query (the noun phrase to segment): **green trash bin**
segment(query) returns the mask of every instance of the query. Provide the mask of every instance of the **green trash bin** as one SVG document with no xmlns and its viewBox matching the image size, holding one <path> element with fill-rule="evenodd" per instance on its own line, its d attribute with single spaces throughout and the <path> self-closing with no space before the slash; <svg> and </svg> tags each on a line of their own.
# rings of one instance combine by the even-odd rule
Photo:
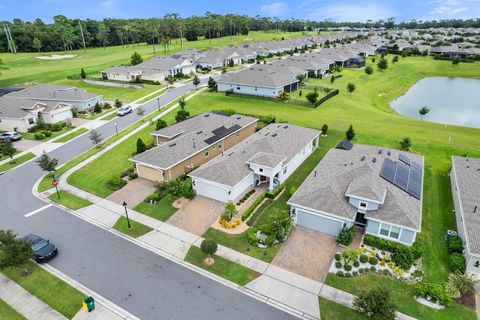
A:
<svg viewBox="0 0 480 320">
<path fill-rule="evenodd" d="M 83 303 L 83 307 L 86 311 L 90 312 L 94 310 L 95 308 L 95 301 L 93 297 L 90 296 L 85 299 L 84 299 Z"/>
</svg>

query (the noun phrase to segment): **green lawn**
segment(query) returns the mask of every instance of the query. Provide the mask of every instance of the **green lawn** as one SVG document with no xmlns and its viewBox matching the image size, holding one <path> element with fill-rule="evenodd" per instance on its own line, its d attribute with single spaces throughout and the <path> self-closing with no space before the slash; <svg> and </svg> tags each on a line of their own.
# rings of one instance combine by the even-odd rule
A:
<svg viewBox="0 0 480 320">
<path fill-rule="evenodd" d="M 56 142 L 66 142 L 75 138 L 79 136 L 88 131 L 87 129 L 82 127 L 71 133 L 55 141 Z"/>
<path fill-rule="evenodd" d="M 11 169 L 19 165 L 32 159 L 36 157 L 36 155 L 30 152 L 19 157 L 14 159 L 12 163 L 9 162 L 4 164 L 0 166 L 0 172 L 3 172 Z"/>
<path fill-rule="evenodd" d="M 380 286 L 385 285 L 392 289 L 393 298 L 398 307 L 398 311 L 417 318 L 418 319 L 444 320 L 457 319 L 476 319 L 475 311 L 456 304 L 449 308 L 442 310 L 436 310 L 425 306 L 417 302 L 414 298 L 414 285 L 406 284 L 380 276 L 368 275 L 355 278 L 342 278 L 335 275 L 329 275 L 325 284 L 342 289 L 357 295 L 363 290 L 366 290 Z"/>
<path fill-rule="evenodd" d="M 399 140 L 408 135 L 412 141 L 411 151 L 425 156 L 424 206 L 421 237 L 425 239 L 426 251 L 424 255 L 425 280 L 436 282 L 446 281 L 448 275 L 448 253 L 443 239 L 447 229 L 456 229 L 455 220 L 452 210 L 450 186 L 448 171 L 451 167 L 451 156 L 467 154 L 473 157 L 480 157 L 480 129 L 439 124 L 406 117 L 392 111 L 389 107 L 389 102 L 406 92 L 416 81 L 429 76 L 442 76 L 480 78 L 480 63 L 453 65 L 448 61 L 441 61 L 428 57 L 411 57 L 402 59 L 382 73 L 376 69 L 373 75 L 367 76 L 363 70 L 343 69 L 343 78 L 338 78 L 332 86 L 329 79 L 310 79 L 311 84 L 340 88 L 340 94 L 314 109 L 262 100 L 226 96 L 222 93 L 203 92 L 189 101 L 188 111 L 193 114 L 215 109 L 231 109 L 248 114 L 275 115 L 278 121 L 282 119 L 291 123 L 319 129 L 326 122 L 329 126 L 329 134 L 343 132 L 352 124 L 356 132 L 356 136 L 353 142 L 399 148 Z M 352 81 L 358 88 L 352 95 L 348 94 L 345 86 Z M 338 282 L 334 285 L 349 292 L 349 287 L 344 287 L 342 282 Z M 399 287 L 405 287 L 408 292 L 408 285 L 399 283 Z M 461 306 L 454 307 L 464 310 Z M 370 57 L 367 62 L 371 64 Z"/>
<path fill-rule="evenodd" d="M 78 114 L 78 117 L 85 120 L 94 120 L 111 112 L 115 109 L 111 108 L 109 109 L 102 109 L 101 112 L 97 113 L 94 112 L 90 113 Z"/>
<path fill-rule="evenodd" d="M 25 320 L 27 319 L 10 306 L 4 301 L 0 299 L 0 315 L 2 315 L 2 319 L 9 320 Z"/>
<path fill-rule="evenodd" d="M 92 203 L 89 201 L 72 194 L 68 192 L 63 190 L 59 190 L 60 199 L 57 194 L 58 193 L 51 194 L 48 198 L 53 201 L 65 206 L 70 209 L 75 210 L 91 205 Z"/>
<path fill-rule="evenodd" d="M 117 118 L 117 113 L 115 112 L 111 114 L 106 116 L 103 118 L 101 119 L 107 121 L 114 119 L 116 116 Z"/>
<path fill-rule="evenodd" d="M 166 221 L 178 210 L 172 206 L 172 198 L 167 195 L 162 198 L 157 204 L 153 205 L 143 202 L 143 201 L 136 206 L 134 210 L 156 219 L 162 221 Z"/>
<path fill-rule="evenodd" d="M 36 264 L 32 262 L 29 265 L 32 272 L 29 276 L 23 276 L 22 273 L 26 267 L 11 268 L 3 270 L 1 272 L 21 286 L 26 290 L 62 314 L 68 319 L 72 319 L 82 306 L 82 302 L 85 297 L 85 295 L 58 278 L 41 268 Z"/>
<path fill-rule="evenodd" d="M 321 320 L 366 320 L 368 319 L 350 308 L 325 299 L 319 297 L 319 301 L 320 309 Z"/>
<path fill-rule="evenodd" d="M 77 56 L 70 59 L 53 60 L 51 61 L 37 59 L 38 53 L 19 53 L 15 55 L 4 53 L 0 53 L 0 58 L 9 69 L 7 70 L 2 70 L 2 77 L 0 81 L 0 86 L 21 85 L 35 81 L 40 82 L 47 82 L 64 81 L 68 75 L 79 74 L 82 67 L 88 73 L 93 74 L 112 66 L 130 63 L 130 58 L 133 52 L 137 51 L 145 60 L 156 55 L 169 55 L 180 50 L 180 41 L 174 39 L 170 45 L 170 52 L 164 52 L 158 44 L 156 47 L 156 53 L 153 52 L 153 47 L 144 43 L 133 45 L 127 47 L 115 46 L 104 48 L 94 48 L 85 50 L 77 50 L 68 53 Z M 284 38 L 286 39 L 302 36 L 302 32 L 273 32 L 252 32 L 248 35 L 241 35 L 208 40 L 203 38 L 196 41 L 183 41 L 183 49 L 195 48 L 202 49 L 225 47 L 232 45 L 239 45 L 246 42 L 265 41 Z M 102 88 L 96 88 L 91 90 L 94 93 Z M 59 52 L 56 54 L 63 54 L 63 52 Z"/>
<path fill-rule="evenodd" d="M 191 246 L 185 258 L 185 262 L 186 261 L 215 274 L 240 285 L 243 286 L 247 284 L 259 276 L 260 276 L 260 273 L 245 267 L 241 265 L 219 256 L 213 255 L 214 260 L 215 258 L 215 263 L 211 265 L 207 265 L 202 262 L 207 257 L 199 248 L 195 246 Z"/>
<path fill-rule="evenodd" d="M 131 228 L 128 228 L 127 220 L 125 216 L 121 216 L 113 226 L 114 229 L 135 238 L 139 237 L 153 230 L 153 229 L 147 226 L 135 221 L 129 218 L 130 222 Z"/>
</svg>

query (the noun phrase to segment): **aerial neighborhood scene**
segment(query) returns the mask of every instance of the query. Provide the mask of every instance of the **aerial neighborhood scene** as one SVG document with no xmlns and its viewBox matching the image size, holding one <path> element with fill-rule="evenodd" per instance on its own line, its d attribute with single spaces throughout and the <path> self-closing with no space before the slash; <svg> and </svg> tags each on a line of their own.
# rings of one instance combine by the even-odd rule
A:
<svg viewBox="0 0 480 320">
<path fill-rule="evenodd" d="M 186 0 L 181 2 L 106 0 L 98 1 L 4 0 L 0 6 L 0 320 L 174 319 L 441 320 L 480 320 L 480 0 L 391 1 L 273 0 L 235 2 Z"/>
</svg>

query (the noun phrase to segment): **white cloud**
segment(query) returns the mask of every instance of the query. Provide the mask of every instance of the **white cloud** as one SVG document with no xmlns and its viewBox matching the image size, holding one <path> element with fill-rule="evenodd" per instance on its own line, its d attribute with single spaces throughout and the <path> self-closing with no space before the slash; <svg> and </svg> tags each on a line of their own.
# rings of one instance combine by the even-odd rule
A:
<svg viewBox="0 0 480 320">
<path fill-rule="evenodd" d="M 428 3 L 434 5 L 432 9 L 429 13 L 431 18 L 437 19 L 448 18 L 464 18 L 469 16 L 472 17 L 479 13 L 480 0 L 433 0 Z"/>
<path fill-rule="evenodd" d="M 264 13 L 270 16 L 280 16 L 287 12 L 288 7 L 286 3 L 284 2 L 276 2 L 274 3 L 268 4 L 260 6 L 260 10 Z"/>
<path fill-rule="evenodd" d="M 340 3 L 336 2 L 329 5 L 321 5 L 321 1 L 306 0 L 301 5 L 308 19 L 317 20 L 321 20 L 330 19 L 336 21 L 358 21 L 377 20 L 384 19 L 395 16 L 395 12 L 388 8 L 381 5 L 382 4 L 370 3 L 358 4 L 342 2 Z"/>
<path fill-rule="evenodd" d="M 117 4 L 115 0 L 107 0 L 100 2 L 99 6 L 106 9 L 110 9 L 117 8 Z"/>
</svg>

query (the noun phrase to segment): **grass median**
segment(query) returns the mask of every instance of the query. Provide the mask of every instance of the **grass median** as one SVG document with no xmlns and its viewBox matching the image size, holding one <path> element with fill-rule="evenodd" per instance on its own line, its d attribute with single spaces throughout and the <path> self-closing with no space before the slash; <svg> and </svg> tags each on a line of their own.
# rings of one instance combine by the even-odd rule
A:
<svg viewBox="0 0 480 320">
<path fill-rule="evenodd" d="M 116 221 L 117 222 L 113 225 L 113 229 L 114 229 L 135 238 L 139 237 L 153 230 L 152 228 L 130 219 L 130 228 L 128 228 L 128 225 L 126 217 L 122 216 Z"/>
<path fill-rule="evenodd" d="M 2 270 L 5 275 L 36 297 L 69 319 L 72 319 L 82 306 L 82 302 L 85 297 L 83 293 L 72 287 L 68 284 L 40 267 L 35 262 L 30 262 L 28 268 L 33 272 L 26 276 L 22 274 L 27 267 L 19 267 Z"/>
<path fill-rule="evenodd" d="M 89 201 L 72 194 L 64 190 L 59 190 L 57 196 L 57 193 L 52 194 L 47 198 L 62 205 L 70 209 L 75 210 L 91 205 L 92 203 Z"/>
<path fill-rule="evenodd" d="M 199 248 L 195 246 L 191 246 L 185 258 L 185 262 L 186 261 L 208 271 L 213 273 L 226 279 L 242 286 L 247 284 L 259 276 L 260 276 L 260 273 L 224 258 L 216 255 L 211 256 L 215 259 L 215 264 L 209 265 L 206 264 L 202 261 L 207 257 Z"/>
<path fill-rule="evenodd" d="M 36 155 L 30 152 L 16 158 L 11 162 L 8 162 L 0 166 L 0 172 L 3 172 L 14 168 L 36 157 Z"/>
</svg>

